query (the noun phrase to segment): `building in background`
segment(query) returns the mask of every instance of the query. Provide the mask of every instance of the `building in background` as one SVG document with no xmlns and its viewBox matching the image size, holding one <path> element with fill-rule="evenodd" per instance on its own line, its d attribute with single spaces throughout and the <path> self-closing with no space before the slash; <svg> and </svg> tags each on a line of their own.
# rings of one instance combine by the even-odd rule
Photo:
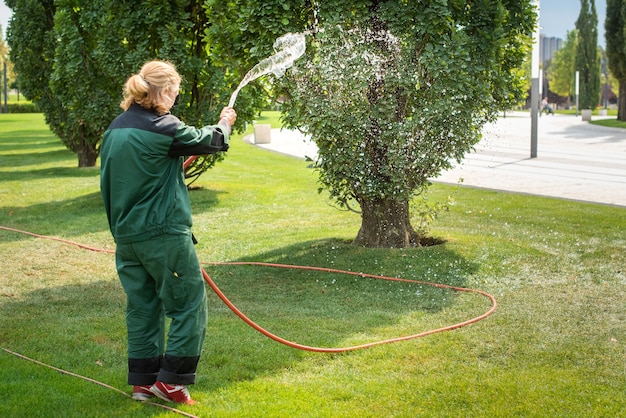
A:
<svg viewBox="0 0 626 418">
<path fill-rule="evenodd" d="M 552 60 L 555 54 L 563 45 L 563 41 L 561 38 L 553 37 L 549 37 L 543 34 L 540 35 L 539 50 L 540 64 L 542 73 L 540 79 L 540 94 L 542 98 L 547 98 L 548 102 L 557 106 L 563 102 L 563 99 L 549 90 L 549 84 L 550 80 L 546 77 L 546 71 L 549 67 Z"/>
<path fill-rule="evenodd" d="M 545 67 L 546 62 L 551 60 L 554 56 L 555 52 L 561 48 L 563 44 L 563 40 L 561 38 L 553 37 L 548 37 L 544 35 L 540 35 L 540 60 L 544 67 Z"/>
</svg>

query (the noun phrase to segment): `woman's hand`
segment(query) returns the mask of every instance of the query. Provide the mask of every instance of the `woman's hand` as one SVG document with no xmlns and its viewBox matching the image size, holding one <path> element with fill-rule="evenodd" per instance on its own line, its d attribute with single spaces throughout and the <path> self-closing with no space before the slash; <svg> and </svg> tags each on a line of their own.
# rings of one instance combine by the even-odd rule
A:
<svg viewBox="0 0 626 418">
<path fill-rule="evenodd" d="M 225 121 L 227 122 L 231 128 L 234 124 L 236 120 L 237 116 L 235 111 L 234 108 L 230 107 L 224 107 L 220 115 L 220 122 Z"/>
</svg>

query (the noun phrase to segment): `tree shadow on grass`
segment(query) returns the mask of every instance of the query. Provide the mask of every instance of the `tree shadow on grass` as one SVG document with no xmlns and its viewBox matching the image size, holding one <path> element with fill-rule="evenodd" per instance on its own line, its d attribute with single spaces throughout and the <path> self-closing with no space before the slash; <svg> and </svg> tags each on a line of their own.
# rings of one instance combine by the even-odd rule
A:
<svg viewBox="0 0 626 418">
<path fill-rule="evenodd" d="M 23 229 L 36 234 L 70 238 L 74 236 L 101 232 L 109 229 L 101 194 L 97 191 L 74 198 L 51 201 L 25 206 L 0 206 L 0 225 L 17 229 Z M 193 214 L 206 212 L 218 204 L 220 192 L 208 189 L 195 190 L 192 205 Z M 0 231 L 2 235 L 1 241 L 33 239 L 27 235 Z"/>
<path fill-rule="evenodd" d="M 469 304 L 454 291 L 438 289 L 419 283 L 401 283 L 345 274 L 242 265 L 206 265 L 206 270 L 232 302 L 254 321 L 283 338 L 310 346 L 325 347 L 346 347 L 426 331 L 459 322 L 483 313 L 490 307 L 476 295 L 478 302 Z M 27 349 L 26 355 L 35 353 L 37 359 L 105 382 L 126 391 L 126 372 L 124 311 L 125 297 L 116 277 L 104 280 L 96 276 L 95 282 L 79 277 L 68 279 L 85 283 L 47 286 L 21 295 L 0 294 L 0 340 L 15 350 Z M 356 247 L 341 239 L 325 239 L 297 243 L 236 260 L 243 262 L 261 262 L 323 267 L 383 276 L 426 281 L 462 287 L 479 267 L 445 245 L 407 249 L 371 249 Z M 209 288 L 209 317 L 206 344 L 198 372 L 198 384 L 193 390 L 200 395 L 243 381 L 251 381 L 269 374 L 279 373 L 305 357 L 305 353 L 270 340 L 251 328 L 232 313 Z M 73 270 L 69 259 L 45 272 L 57 282 L 55 268 L 61 269 L 61 276 Z M 208 193 L 203 198 L 210 200 L 215 197 Z"/>
<path fill-rule="evenodd" d="M 17 131 L 13 132 L 4 132 L 0 145 L 0 154 L 2 154 L 2 160 L 0 167 L 20 167 L 29 165 L 52 164 L 65 164 L 71 160 L 77 163 L 77 158 L 76 154 L 66 148 L 60 140 L 47 131 L 40 134 L 30 131 Z"/>
<path fill-rule="evenodd" d="M 337 273 L 247 265 L 204 264 L 208 273 L 232 303 L 253 321 L 282 338 L 307 346 L 333 348 L 357 345 L 419 333 L 465 321 L 482 314 L 490 308 L 489 300 L 481 300 L 481 295 L 471 295 L 472 302 L 460 301 L 456 291 L 434 287 L 421 283 L 408 283 Z M 444 245 L 400 250 L 370 249 L 355 247 L 342 240 L 328 239 L 300 243 L 237 260 L 241 262 L 260 262 L 307 266 L 326 267 L 388 277 L 434 282 L 463 288 L 469 277 L 477 271 L 478 265 L 467 260 Z M 271 364 L 279 359 L 286 364 L 295 356 L 300 358 L 300 352 L 272 341 L 250 329 L 246 333 L 244 324 L 214 295 L 210 295 L 210 317 L 225 317 L 218 321 L 210 321 L 212 327 L 208 334 L 213 346 L 206 354 L 207 366 L 219 374 L 212 377 L 214 385 L 222 386 L 233 380 L 233 376 L 246 380 L 268 371 L 250 372 L 250 364 Z M 242 329 L 235 334 L 233 328 Z M 273 360 L 266 356 L 272 352 Z"/>
<path fill-rule="evenodd" d="M 106 384 L 130 394 L 131 387 L 127 385 L 127 370 L 125 316 L 125 296 L 117 278 L 80 284 L 44 287 L 23 295 L 0 295 L 0 346 L 48 365 Z M 85 410 L 104 411 L 110 416 L 162 416 L 164 410 L 151 406 L 144 406 L 112 390 L 77 377 L 59 373 L 49 368 L 0 351 L 0 378 L 9 391 L 23 395 L 4 398 L 2 411 L 28 411 L 28 416 L 85 416 Z"/>
<path fill-rule="evenodd" d="M 112 280 L 79 285 L 48 287 L 19 296 L 9 297 L 0 294 L 0 346 L 43 363 L 111 386 L 130 394 L 131 386 L 127 385 L 127 368 L 124 296 L 120 284 Z M 96 411 L 106 411 L 111 416 L 162 416 L 163 410 L 152 406 L 143 406 L 111 390 L 73 376 L 63 375 L 42 365 L 0 351 L 0 378 L 5 383 L 4 388 L 24 396 L 10 396 L 3 401 L 3 411 L 21 411 L 20 405 L 30 400 L 27 410 L 31 416 L 49 416 L 51 409 L 64 416 L 85 416 L 71 411 L 83 411 L 88 407 Z M 275 372 L 300 359 L 299 351 L 286 349 L 270 342 L 257 345 L 255 332 L 229 315 L 212 315 L 209 321 L 209 333 L 198 372 L 198 384 L 191 388 L 193 397 L 202 399 L 203 393 L 210 393 L 216 386 L 227 386 L 233 382 L 249 380 Z M 215 329 L 224 330 L 224 334 L 213 335 Z M 232 369 L 229 365 L 242 365 Z"/>
<path fill-rule="evenodd" d="M 2 155 L 2 162 L 0 163 L 0 167 L 10 167 L 17 168 L 32 165 L 39 165 L 43 164 L 56 165 L 67 165 L 74 161 L 74 167 L 78 168 L 77 165 L 77 157 L 69 151 L 64 149 L 54 149 L 47 151 L 43 151 L 27 154 L 10 154 Z M 18 174 L 27 175 L 31 171 L 17 171 Z"/>
<path fill-rule="evenodd" d="M 16 130 L 12 131 L 3 131 L 2 141 L 0 141 L 0 152 L 4 151 L 25 150 L 45 148 L 56 148 L 63 147 L 61 140 L 55 136 L 49 131 L 42 131 L 38 133 L 31 131 Z"/>
<path fill-rule="evenodd" d="M 60 237 L 67 237 L 100 232 L 104 230 L 108 230 L 108 226 L 100 192 L 93 192 L 75 198 L 44 202 L 27 206 L 2 206 L 0 214 L 0 225 L 17 229 L 22 229 L 32 233 L 43 235 L 50 235 Z M 6 233 L 2 232 L 2 241 L 32 239 L 27 235 L 16 233 Z"/>
<path fill-rule="evenodd" d="M 52 167 L 39 169 L 35 170 L 2 172 L 2 181 L 19 181 L 24 182 L 58 178 L 89 178 L 98 177 L 100 174 L 100 169 L 97 167 Z M 9 164 L 13 167 L 17 167 L 17 164 Z M 24 165 L 31 165 L 27 161 Z"/>
</svg>

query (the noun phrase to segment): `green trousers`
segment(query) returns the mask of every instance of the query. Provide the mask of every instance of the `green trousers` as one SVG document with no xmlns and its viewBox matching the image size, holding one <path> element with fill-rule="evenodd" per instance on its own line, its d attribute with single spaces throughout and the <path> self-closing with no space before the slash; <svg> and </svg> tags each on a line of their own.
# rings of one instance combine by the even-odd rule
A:
<svg viewBox="0 0 626 418">
<path fill-rule="evenodd" d="M 195 375 L 205 336 L 207 320 L 207 302 L 205 285 L 191 235 L 163 235 L 154 239 L 135 243 L 118 245 L 116 251 L 116 265 L 119 277 L 127 296 L 126 322 L 128 334 L 128 383 L 134 385 L 151 385 L 157 380 L 171 384 L 195 384 Z M 166 340 L 166 317 L 171 319 Z"/>
</svg>

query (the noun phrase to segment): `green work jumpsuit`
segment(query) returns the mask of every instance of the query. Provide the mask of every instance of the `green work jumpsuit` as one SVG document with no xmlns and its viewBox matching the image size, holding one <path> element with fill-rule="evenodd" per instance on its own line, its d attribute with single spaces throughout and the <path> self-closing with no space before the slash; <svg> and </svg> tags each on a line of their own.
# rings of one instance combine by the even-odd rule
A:
<svg viewBox="0 0 626 418">
<path fill-rule="evenodd" d="M 132 385 L 151 385 L 157 380 L 171 384 L 195 384 L 195 375 L 204 340 L 207 319 L 206 292 L 201 270 L 193 244 L 191 232 L 192 221 L 190 201 L 184 178 L 183 164 L 184 156 L 216 153 L 228 149 L 229 127 L 220 125 L 203 127 L 199 129 L 186 125 L 170 113 L 161 115 L 134 104 L 113 121 L 104 135 L 100 151 L 101 159 L 101 191 L 111 231 L 116 243 L 116 265 L 119 277 L 127 296 L 126 320 L 128 335 L 128 383 Z M 172 319 L 165 344 L 165 316 Z"/>
</svg>

